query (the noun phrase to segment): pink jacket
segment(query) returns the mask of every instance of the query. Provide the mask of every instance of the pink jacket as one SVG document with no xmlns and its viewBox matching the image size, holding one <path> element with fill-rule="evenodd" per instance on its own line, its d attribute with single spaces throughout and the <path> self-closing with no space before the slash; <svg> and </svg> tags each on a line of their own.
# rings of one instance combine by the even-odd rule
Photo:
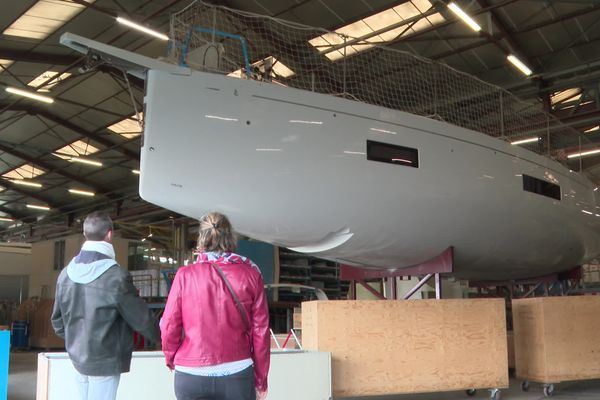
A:
<svg viewBox="0 0 600 400">
<path fill-rule="evenodd" d="M 172 368 L 176 365 L 194 367 L 213 365 L 250 358 L 254 360 L 255 387 L 263 391 L 267 389 L 267 378 L 270 362 L 269 315 L 262 276 L 258 268 L 245 258 L 234 255 L 227 262 L 221 258 L 216 261 L 229 281 L 246 311 L 251 326 L 248 333 L 241 315 L 228 289 L 213 266 L 208 262 L 205 254 L 201 254 L 197 263 L 179 269 L 173 282 L 161 323 L 162 346 L 167 365 Z"/>
</svg>

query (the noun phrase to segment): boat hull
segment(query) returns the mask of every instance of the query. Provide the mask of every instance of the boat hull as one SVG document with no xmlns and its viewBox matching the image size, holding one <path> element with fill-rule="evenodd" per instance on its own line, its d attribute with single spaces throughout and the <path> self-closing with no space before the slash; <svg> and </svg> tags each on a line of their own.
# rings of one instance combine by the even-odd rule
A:
<svg viewBox="0 0 600 400">
<path fill-rule="evenodd" d="M 432 259 L 451 246 L 455 249 L 455 274 L 462 279 L 508 279 L 538 276 L 574 267 L 600 254 L 600 211 L 592 182 L 547 158 L 494 138 L 435 120 L 354 101 L 259 82 L 200 72 L 187 76 L 151 69 L 147 77 L 144 144 L 141 153 L 140 194 L 145 200 L 194 218 L 216 209 L 229 215 L 237 231 L 250 237 L 349 264 L 380 268 L 404 268 Z M 418 167 L 367 160 L 367 141 L 402 146 L 418 150 Z M 560 186 L 560 200 L 523 190 L 523 174 Z"/>
</svg>

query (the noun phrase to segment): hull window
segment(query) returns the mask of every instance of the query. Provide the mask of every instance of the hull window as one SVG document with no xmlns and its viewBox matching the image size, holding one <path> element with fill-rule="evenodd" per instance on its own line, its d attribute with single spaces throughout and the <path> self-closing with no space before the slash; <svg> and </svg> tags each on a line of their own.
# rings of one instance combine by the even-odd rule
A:
<svg viewBox="0 0 600 400">
<path fill-rule="evenodd" d="M 559 185 L 539 179 L 523 174 L 523 190 L 538 194 L 555 199 L 561 201 L 561 190 Z"/>
<path fill-rule="evenodd" d="M 418 154 L 418 150 L 416 149 L 368 140 L 367 141 L 367 160 L 376 161 L 411 167 L 418 168 L 419 164 Z"/>
</svg>

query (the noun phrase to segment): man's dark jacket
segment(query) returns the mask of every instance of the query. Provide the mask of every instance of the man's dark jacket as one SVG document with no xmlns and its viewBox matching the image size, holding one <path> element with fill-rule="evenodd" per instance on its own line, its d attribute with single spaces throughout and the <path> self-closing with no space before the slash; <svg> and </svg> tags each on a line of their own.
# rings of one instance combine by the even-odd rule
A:
<svg viewBox="0 0 600 400">
<path fill-rule="evenodd" d="M 138 296 L 130 274 L 109 257 L 94 251 L 86 251 L 82 249 L 67 268 L 63 269 L 58 279 L 52 319 L 52 324 L 57 335 L 64 338 L 67 352 L 76 370 L 84 375 L 95 376 L 110 376 L 129 371 L 133 348 L 133 329 L 154 342 L 161 341 L 156 321 L 142 299 Z M 88 283 L 78 283 L 70 278 L 67 270 L 83 269 L 96 264 L 105 264 L 100 274 Z"/>
</svg>

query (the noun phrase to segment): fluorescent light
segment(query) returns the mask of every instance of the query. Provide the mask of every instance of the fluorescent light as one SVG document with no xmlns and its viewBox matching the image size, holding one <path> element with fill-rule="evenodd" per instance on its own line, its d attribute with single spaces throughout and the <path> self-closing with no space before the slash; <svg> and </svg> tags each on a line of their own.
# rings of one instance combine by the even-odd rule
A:
<svg viewBox="0 0 600 400">
<path fill-rule="evenodd" d="M 48 211 L 50 210 L 50 207 L 45 206 L 41 206 L 37 205 L 27 204 L 27 208 L 43 210 Z"/>
<path fill-rule="evenodd" d="M 278 148 L 257 148 L 256 151 L 265 152 L 279 152 L 283 150 L 279 148 Z"/>
<path fill-rule="evenodd" d="M 507 56 L 507 59 L 517 68 L 523 73 L 528 76 L 532 74 L 532 73 L 531 69 L 524 64 L 520 59 L 515 56 L 511 54 Z"/>
<path fill-rule="evenodd" d="M 133 174 L 140 175 L 141 173 L 141 171 L 136 169 L 133 169 L 131 170 Z"/>
<path fill-rule="evenodd" d="M 600 149 L 594 149 L 596 150 L 584 151 L 586 152 L 575 153 L 567 155 L 567 158 L 574 158 L 586 156 L 600 153 Z"/>
<path fill-rule="evenodd" d="M 162 33 L 148 28 L 136 23 L 120 17 L 119 16 L 116 20 L 120 23 L 147 34 L 153 36 L 162 40 L 168 41 L 170 38 L 166 35 Z"/>
<path fill-rule="evenodd" d="M 587 133 L 592 132 L 599 130 L 600 130 L 600 125 L 598 126 L 596 126 L 592 128 L 588 129 L 583 132 Z"/>
<path fill-rule="evenodd" d="M 5 91 L 13 94 L 18 95 L 32 99 L 50 104 L 54 102 L 54 99 L 53 99 L 49 97 L 30 92 L 16 88 L 12 87 L 6 87 Z"/>
<path fill-rule="evenodd" d="M 466 13 L 456 4 L 452 2 L 448 4 L 448 8 L 462 20 L 473 30 L 477 32 L 481 31 L 482 27 L 478 24 Z"/>
<path fill-rule="evenodd" d="M 360 155 L 365 155 L 367 154 L 363 152 L 353 151 L 344 151 L 345 154 Z"/>
<path fill-rule="evenodd" d="M 100 162 L 82 158 L 78 157 L 73 157 L 68 161 L 74 162 L 101 167 L 104 165 Z"/>
<path fill-rule="evenodd" d="M 40 188 L 42 187 L 42 184 L 28 181 L 26 180 L 15 179 L 10 182 L 20 185 L 33 187 Z"/>
<path fill-rule="evenodd" d="M 0 221 L 5 222 L 14 222 L 14 219 L 10 218 L 0 217 Z"/>
<path fill-rule="evenodd" d="M 593 215 L 593 213 L 586 210 L 581 210 L 582 212 L 590 215 Z"/>
<path fill-rule="evenodd" d="M 539 137 L 531 137 L 533 138 L 528 138 L 515 141 L 511 142 L 511 145 L 517 145 L 529 143 L 535 142 L 539 141 Z"/>
<path fill-rule="evenodd" d="M 71 193 L 86 196 L 91 197 L 95 196 L 95 193 L 93 192 L 86 191 L 75 189 L 69 189 L 68 191 Z"/>
</svg>

